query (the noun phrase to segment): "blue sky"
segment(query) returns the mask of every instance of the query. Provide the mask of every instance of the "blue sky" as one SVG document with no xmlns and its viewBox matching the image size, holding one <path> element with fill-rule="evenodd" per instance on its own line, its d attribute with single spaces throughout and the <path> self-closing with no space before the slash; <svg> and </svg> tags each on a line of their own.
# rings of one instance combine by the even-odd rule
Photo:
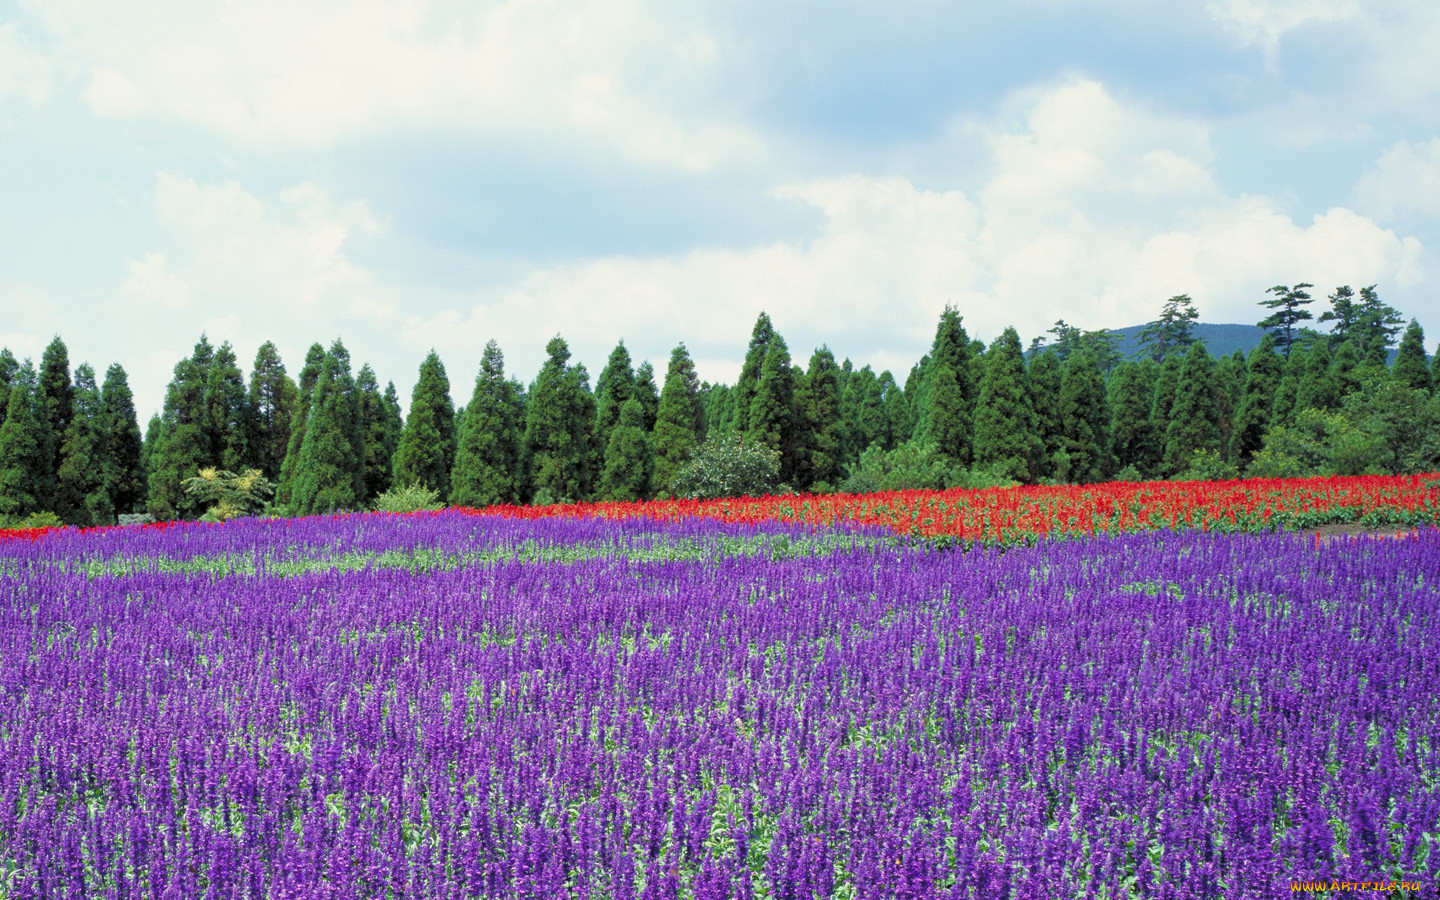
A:
<svg viewBox="0 0 1440 900">
<path fill-rule="evenodd" d="M 1319 298 L 1341 284 L 1378 285 L 1383 298 L 1440 338 L 1440 8 L 1424 0 L 1232 0 L 1171 4 L 1037 0 L 1012 4 L 772 2 L 241 0 L 226 2 L 7 0 L 0 16 L 0 344 L 34 358 L 57 332 L 77 362 L 127 367 L 143 419 L 159 408 L 172 367 L 201 334 L 232 342 L 246 369 L 261 341 L 274 339 L 293 375 L 309 343 L 337 338 L 408 398 L 420 360 L 434 346 L 446 364 L 457 402 L 467 400 L 486 340 L 499 340 L 511 372 L 529 382 L 557 332 L 596 376 L 617 339 L 662 371 L 676 342 L 685 341 L 705 379 L 733 382 L 757 312 L 767 310 L 802 365 L 818 345 L 901 376 L 927 348 L 942 307 L 957 304 L 971 334 L 987 340 L 1013 324 L 1027 341 L 1061 319 L 1088 329 L 1151 320 L 1169 295 L 1190 293 L 1206 322 L 1256 322 L 1267 286 L 1308 280 Z"/>
</svg>

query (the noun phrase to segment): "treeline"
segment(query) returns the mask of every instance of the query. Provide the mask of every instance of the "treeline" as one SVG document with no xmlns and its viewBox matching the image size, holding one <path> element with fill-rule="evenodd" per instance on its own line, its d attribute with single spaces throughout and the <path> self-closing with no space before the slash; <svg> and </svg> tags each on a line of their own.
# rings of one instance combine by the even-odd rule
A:
<svg viewBox="0 0 1440 900">
<path fill-rule="evenodd" d="M 445 367 L 433 350 L 421 364 L 405 418 L 393 382 L 382 388 L 368 363 L 355 372 L 344 344 L 312 345 L 293 380 L 272 343 L 260 346 L 247 381 L 228 342 L 214 348 L 204 336 L 176 366 L 161 411 L 141 434 L 123 367 L 111 364 L 101 385 L 88 363 L 70 371 L 65 344 L 56 336 L 37 367 L 0 350 L 0 519 L 9 523 L 53 517 L 70 525 L 108 524 L 127 513 L 165 519 L 197 517 L 215 500 L 215 473 L 251 473 L 245 484 L 266 486 L 269 514 L 300 515 L 367 508 L 400 489 L 418 490 L 434 502 L 468 506 L 784 491 L 847 492 L 1021 483 L 1426 471 L 1440 468 L 1440 366 L 1427 366 L 1423 332 L 1412 320 L 1388 366 L 1401 320 L 1371 289 L 1338 288 L 1320 322 L 1335 323 L 1327 334 L 1306 328 L 1309 284 L 1267 290 L 1266 338 L 1251 352 L 1214 359 L 1190 333 L 1197 314 L 1188 295 L 1173 296 L 1144 331 L 1140 358 L 1121 359 L 1106 331 L 1082 332 L 1061 321 L 1026 351 L 1012 327 L 987 346 L 968 336 L 957 309 L 946 307 L 930 350 L 900 383 L 891 373 L 856 367 L 821 347 L 800 367 L 766 314 L 758 317 L 735 385 L 701 383 L 684 344 L 673 349 L 661 388 L 648 361 L 636 366 L 622 340 L 594 383 L 560 336 L 549 341 L 545 363 L 528 387 L 506 373 L 499 345 L 487 343 L 468 403 L 456 409 Z"/>
</svg>

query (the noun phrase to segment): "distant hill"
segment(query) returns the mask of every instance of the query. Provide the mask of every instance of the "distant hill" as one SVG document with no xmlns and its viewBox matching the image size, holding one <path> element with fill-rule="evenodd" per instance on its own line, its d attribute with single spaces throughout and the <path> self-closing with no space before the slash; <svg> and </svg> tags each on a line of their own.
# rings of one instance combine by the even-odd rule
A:
<svg viewBox="0 0 1440 900">
<path fill-rule="evenodd" d="M 1228 356 L 1238 349 L 1248 356 L 1249 352 L 1258 346 L 1266 332 L 1257 325 L 1231 324 L 1206 324 L 1196 323 L 1193 327 L 1193 334 L 1205 342 L 1207 351 L 1214 357 Z M 1117 346 L 1123 357 L 1128 358 L 1140 350 L 1138 336 L 1146 325 L 1137 325 L 1109 331 L 1117 338 Z M 1397 348 L 1391 348 L 1388 353 L 1389 361 L 1392 366 L 1398 352 Z"/>
</svg>

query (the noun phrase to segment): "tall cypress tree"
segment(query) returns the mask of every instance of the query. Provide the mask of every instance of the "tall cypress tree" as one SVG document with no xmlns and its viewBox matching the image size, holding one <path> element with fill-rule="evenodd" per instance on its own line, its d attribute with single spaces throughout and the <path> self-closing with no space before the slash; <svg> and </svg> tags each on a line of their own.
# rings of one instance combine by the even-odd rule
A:
<svg viewBox="0 0 1440 900">
<path fill-rule="evenodd" d="M 55 512 L 66 524 L 82 526 L 113 524 L 115 520 L 113 506 L 106 488 L 105 475 L 108 449 L 100 393 L 96 385 L 93 367 L 83 362 L 75 371 L 72 413 L 62 445 L 61 462 L 58 473 Z"/>
<path fill-rule="evenodd" d="M 788 349 L 783 339 L 776 333 L 772 338 L 761 372 L 756 391 L 752 399 L 744 439 L 746 443 L 762 445 L 781 454 L 781 477 L 787 481 L 794 479 L 796 458 L 796 430 L 794 422 L 794 394 L 795 378 Z"/>
<path fill-rule="evenodd" d="M 146 504 L 148 509 L 148 495 L 149 485 L 154 469 L 154 464 L 157 460 L 156 448 L 159 446 L 164 429 L 162 417 L 156 412 L 148 421 L 141 447 L 141 453 L 140 457 L 143 480 L 142 484 L 143 490 L 141 501 Z"/>
<path fill-rule="evenodd" d="M 1220 455 L 1229 460 L 1231 440 L 1235 429 L 1235 422 L 1239 398 L 1246 375 L 1246 368 L 1243 356 L 1238 349 L 1234 354 L 1224 357 L 1217 361 L 1214 372 L 1214 391 L 1217 414 L 1217 423 L 1220 433 Z"/>
<path fill-rule="evenodd" d="M 842 480 L 845 430 L 841 406 L 840 387 L 840 369 L 828 347 L 822 346 L 813 353 L 806 371 L 797 381 L 794 403 L 798 421 L 796 488 L 800 490 L 834 491 Z"/>
<path fill-rule="evenodd" d="M 196 512 L 197 503 L 184 491 L 183 483 L 211 464 L 210 448 L 205 431 L 207 373 L 214 350 L 203 335 L 192 356 L 177 363 L 167 390 L 161 420 L 161 429 L 152 455 L 148 491 L 148 508 L 151 515 L 162 520 L 188 516 Z"/>
<path fill-rule="evenodd" d="M 1392 372 L 1397 381 L 1413 389 L 1429 392 L 1431 387 L 1429 373 L 1426 368 L 1426 359 L 1423 345 L 1424 337 L 1423 330 L 1417 320 L 1412 319 L 1407 328 L 1401 341 Z"/>
<path fill-rule="evenodd" d="M 643 500 L 649 497 L 654 462 L 651 439 L 644 429 L 644 411 L 638 396 L 632 396 L 623 404 L 618 422 L 609 434 L 598 489 L 599 500 L 626 501 Z"/>
<path fill-rule="evenodd" d="M 1064 434 L 1061 404 L 1062 370 L 1058 353 L 1052 349 L 1035 354 L 1030 360 L 1027 369 L 1027 380 L 1031 402 L 1035 414 L 1036 430 L 1044 448 L 1044 458 L 1041 462 L 1039 475 L 1043 476 L 1051 474 L 1056 456 L 1064 447 Z M 906 394 L 911 393 L 907 384 Z"/>
<path fill-rule="evenodd" d="M 522 408 L 519 385 L 504 376 L 503 354 L 493 338 L 486 345 L 470 402 L 465 406 L 465 421 L 451 482 L 451 501 L 452 505 L 477 508 L 519 502 L 522 485 Z"/>
<path fill-rule="evenodd" d="M 133 513 L 139 509 L 144 500 L 146 489 L 146 475 L 141 456 L 142 442 L 132 395 L 125 369 L 118 363 L 112 363 L 107 370 L 101 390 L 101 404 L 102 428 L 106 436 L 107 450 L 104 475 L 107 493 L 111 506 L 116 513 Z"/>
<path fill-rule="evenodd" d="M 777 336 L 770 318 L 763 310 L 757 318 L 738 380 L 733 389 L 731 432 L 743 437 L 749 430 L 749 419 L 750 409 L 759 387 L 764 362 L 772 344 Z"/>
<path fill-rule="evenodd" d="M 947 305 L 941 317 L 921 385 L 918 399 L 919 415 L 915 437 L 923 443 L 932 445 L 951 462 L 967 467 L 972 460 L 971 432 L 976 385 L 973 362 L 974 349 L 962 323 L 962 318 L 954 307 Z"/>
<path fill-rule="evenodd" d="M 1338 407 L 1340 396 L 1339 384 L 1334 372 L 1330 355 L 1324 344 L 1318 341 L 1306 353 L 1306 364 L 1299 381 L 1296 397 L 1296 413 L 1308 409 L 1319 409 L 1330 410 Z"/>
<path fill-rule="evenodd" d="M 1044 443 L 1037 430 L 1034 411 L 1026 378 L 1023 348 L 1015 328 L 1007 328 L 986 352 L 974 417 L 974 460 L 977 467 L 1004 465 L 1012 476 L 1031 483 L 1040 476 L 1040 460 L 1044 453 Z"/>
<path fill-rule="evenodd" d="M 546 345 L 547 358 L 530 390 L 526 407 L 525 454 L 529 462 L 530 496 L 547 496 L 552 501 L 583 499 L 589 477 L 588 467 L 589 441 L 593 426 L 586 413 L 593 408 L 593 399 L 585 389 L 587 378 L 580 377 L 576 367 L 569 366 L 570 351 L 565 341 L 557 335 Z"/>
<path fill-rule="evenodd" d="M 1280 381 L 1275 393 L 1275 399 L 1271 413 L 1270 428 L 1293 425 L 1298 409 L 1297 405 L 1299 386 L 1307 366 L 1308 352 L 1302 347 L 1293 352 L 1283 363 Z"/>
<path fill-rule="evenodd" d="M 386 421 L 385 433 L 386 437 L 386 456 L 390 460 L 391 472 L 391 482 L 393 486 L 393 460 L 403 434 L 404 420 L 401 407 L 398 401 L 398 392 L 395 387 L 393 381 L 388 381 L 383 397 Z"/>
<path fill-rule="evenodd" d="M 642 414 L 642 426 L 647 434 L 653 433 L 658 417 L 659 389 L 656 383 L 653 365 L 646 359 L 636 369 L 634 395 L 641 406 Z"/>
<path fill-rule="evenodd" d="M 1221 436 L 1215 390 L 1215 363 L 1202 342 L 1196 341 L 1185 356 L 1176 386 L 1175 399 L 1167 429 L 1163 465 L 1167 475 L 1175 475 L 1185 471 L 1196 453 L 1204 451 L 1218 454 L 1221 450 Z"/>
<path fill-rule="evenodd" d="M 1060 398 L 1060 411 L 1064 450 L 1069 459 L 1069 480 L 1078 483 L 1090 483 L 1104 480 L 1110 471 L 1108 450 L 1109 418 L 1105 403 L 1104 379 L 1094 353 L 1088 348 L 1082 347 L 1067 360 L 1062 375 Z"/>
<path fill-rule="evenodd" d="M 267 479 L 279 479 L 289 441 L 291 428 L 299 403 L 299 388 L 289 376 L 274 343 L 267 341 L 258 348 L 252 369 L 246 403 L 248 411 L 249 435 L 247 440 L 250 457 L 249 465 L 259 469 Z"/>
<path fill-rule="evenodd" d="M 1275 351 L 1273 336 L 1266 334 L 1259 345 L 1251 351 L 1247 364 L 1247 373 L 1241 400 L 1237 411 L 1230 447 L 1230 457 L 1236 466 L 1243 470 L 1262 447 L 1271 421 L 1276 398 L 1282 376 L 1284 361 Z"/>
<path fill-rule="evenodd" d="M 704 417 L 707 424 L 708 439 L 735 436 L 734 423 L 736 417 L 735 406 L 735 393 L 732 387 L 721 384 L 711 385 L 702 382 L 702 390 L 705 400 L 705 410 Z"/>
<path fill-rule="evenodd" d="M 297 515 L 312 515 L 357 508 L 363 499 L 364 442 L 361 432 L 361 410 L 350 367 L 348 354 L 337 339 L 323 359 L 320 375 L 311 399 L 311 412 L 294 477 L 290 507 Z"/>
<path fill-rule="evenodd" d="M 36 411 L 41 430 L 41 439 L 46 461 L 43 475 L 41 504 L 46 508 L 52 508 L 61 458 L 61 445 L 73 413 L 73 389 L 68 361 L 68 350 L 58 334 L 47 347 L 42 355 L 39 376 Z"/>
<path fill-rule="evenodd" d="M 11 387 L 7 405 L 5 422 L 0 428 L 0 517 L 21 518 L 44 509 L 43 490 L 47 462 L 41 424 L 31 407 L 35 400 L 27 384 L 18 379 Z"/>
<path fill-rule="evenodd" d="M 843 434 L 845 441 L 843 456 L 844 462 L 853 463 L 871 444 L 878 443 L 884 448 L 892 447 L 891 424 L 886 413 L 884 384 L 868 365 L 851 373 L 842 398 L 845 420 Z M 893 376 L 889 381 L 893 387 Z"/>
<path fill-rule="evenodd" d="M 1156 434 L 1159 456 L 1163 459 L 1164 447 L 1179 384 L 1182 365 L 1184 357 L 1178 354 L 1171 354 L 1161 365 L 1156 376 L 1151 418 L 1152 427 Z"/>
<path fill-rule="evenodd" d="M 437 492 L 444 501 L 449 495 L 451 470 L 454 466 L 452 448 L 456 439 L 453 402 L 450 396 L 450 383 L 438 354 L 432 349 L 420 366 L 417 383 L 414 389 L 405 426 L 394 460 L 394 484 L 402 487 L 418 484 Z"/>
<path fill-rule="evenodd" d="M 0 348 L 0 425 L 3 425 L 7 411 L 11 387 L 15 384 L 21 367 L 17 359 L 8 348 Z"/>
<path fill-rule="evenodd" d="M 1107 399 L 1111 412 L 1110 444 L 1118 468 L 1132 467 L 1147 478 L 1154 473 L 1158 456 L 1154 431 L 1150 418 L 1152 403 L 1152 386 L 1145 378 L 1140 365 L 1130 360 L 1118 365 L 1107 383 Z"/>
<path fill-rule="evenodd" d="M 250 421 L 244 377 L 231 344 L 226 340 L 216 350 L 207 369 L 205 427 L 210 461 L 221 469 L 233 472 L 243 471 L 252 461 L 248 444 Z"/>
<path fill-rule="evenodd" d="M 682 342 L 672 352 L 658 406 L 657 421 L 653 436 L 655 463 L 653 479 L 656 492 L 669 492 L 675 475 L 687 465 L 701 440 L 698 420 L 703 414 L 700 398 L 700 384 L 694 365 Z"/>
<path fill-rule="evenodd" d="M 1357 347 L 1353 341 L 1345 341 L 1336 348 L 1331 367 L 1331 378 L 1336 390 L 1336 405 L 1347 396 L 1359 389 L 1362 363 Z"/>
<path fill-rule="evenodd" d="M 597 411 L 596 416 L 596 432 L 603 448 L 608 441 L 610 431 L 618 425 L 621 407 L 633 395 L 635 388 L 635 376 L 630 355 L 622 339 L 613 350 L 596 383 L 595 394 Z"/>
<path fill-rule="evenodd" d="M 914 415 L 907 395 L 889 370 L 885 370 L 879 375 L 887 430 L 884 448 L 887 452 L 909 439 L 913 432 Z"/>
<path fill-rule="evenodd" d="M 304 436 L 311 414 L 313 394 L 319 379 L 325 358 L 325 349 L 316 341 L 308 350 L 297 383 L 298 394 L 293 416 L 290 423 L 287 445 L 276 493 L 276 501 L 287 508 L 292 504 L 291 490 L 304 441 Z"/>
<path fill-rule="evenodd" d="M 366 362 L 356 377 L 355 388 L 360 406 L 363 437 L 363 477 L 365 498 L 372 499 L 389 490 L 393 468 L 390 448 L 399 441 L 389 434 L 391 418 L 373 368 Z"/>
</svg>

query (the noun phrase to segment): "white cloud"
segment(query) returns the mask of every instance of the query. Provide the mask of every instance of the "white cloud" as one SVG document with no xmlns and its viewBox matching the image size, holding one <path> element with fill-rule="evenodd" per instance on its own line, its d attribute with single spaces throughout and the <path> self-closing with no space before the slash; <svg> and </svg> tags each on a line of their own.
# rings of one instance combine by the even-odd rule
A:
<svg viewBox="0 0 1440 900">
<path fill-rule="evenodd" d="M 189 304 L 193 293 L 186 282 L 168 269 L 165 257 L 160 253 L 152 252 L 129 264 L 127 276 L 121 286 L 120 293 L 126 300 L 145 306 L 158 306 L 170 310 L 183 308 Z"/>
<path fill-rule="evenodd" d="M 728 160 L 753 156 L 762 145 L 757 135 L 701 102 L 714 87 L 719 47 L 700 26 L 680 20 L 669 5 L 637 0 L 504 0 L 476 6 L 416 0 L 253 0 L 243 3 L 201 4 L 143 0 L 107 12 L 81 0 L 47 0 L 32 9 L 90 75 L 85 95 L 95 114 L 104 117 L 158 116 L 193 123 L 251 145 L 321 148 L 351 136 L 417 127 L 608 147 L 637 161 L 702 172 Z"/>
<path fill-rule="evenodd" d="M 54 72 L 50 61 L 42 54 L 31 49 L 27 41 L 23 40 L 15 24 L 0 22 L 0 103 L 11 97 L 19 97 L 34 105 L 39 105 L 47 101 L 51 95 Z"/>
<path fill-rule="evenodd" d="M 1384 221 L 1406 216 L 1427 217 L 1432 220 L 1440 218 L 1440 138 L 1416 144 L 1404 140 L 1387 149 L 1361 179 L 1356 190 L 1358 207 Z"/>
<path fill-rule="evenodd" d="M 1273 47 L 1284 33 L 1308 23 L 1343 21 L 1357 16 L 1362 12 L 1358 0 L 1218 0 L 1207 5 L 1207 9 L 1215 20 L 1235 32 L 1245 41 Z"/>
</svg>

